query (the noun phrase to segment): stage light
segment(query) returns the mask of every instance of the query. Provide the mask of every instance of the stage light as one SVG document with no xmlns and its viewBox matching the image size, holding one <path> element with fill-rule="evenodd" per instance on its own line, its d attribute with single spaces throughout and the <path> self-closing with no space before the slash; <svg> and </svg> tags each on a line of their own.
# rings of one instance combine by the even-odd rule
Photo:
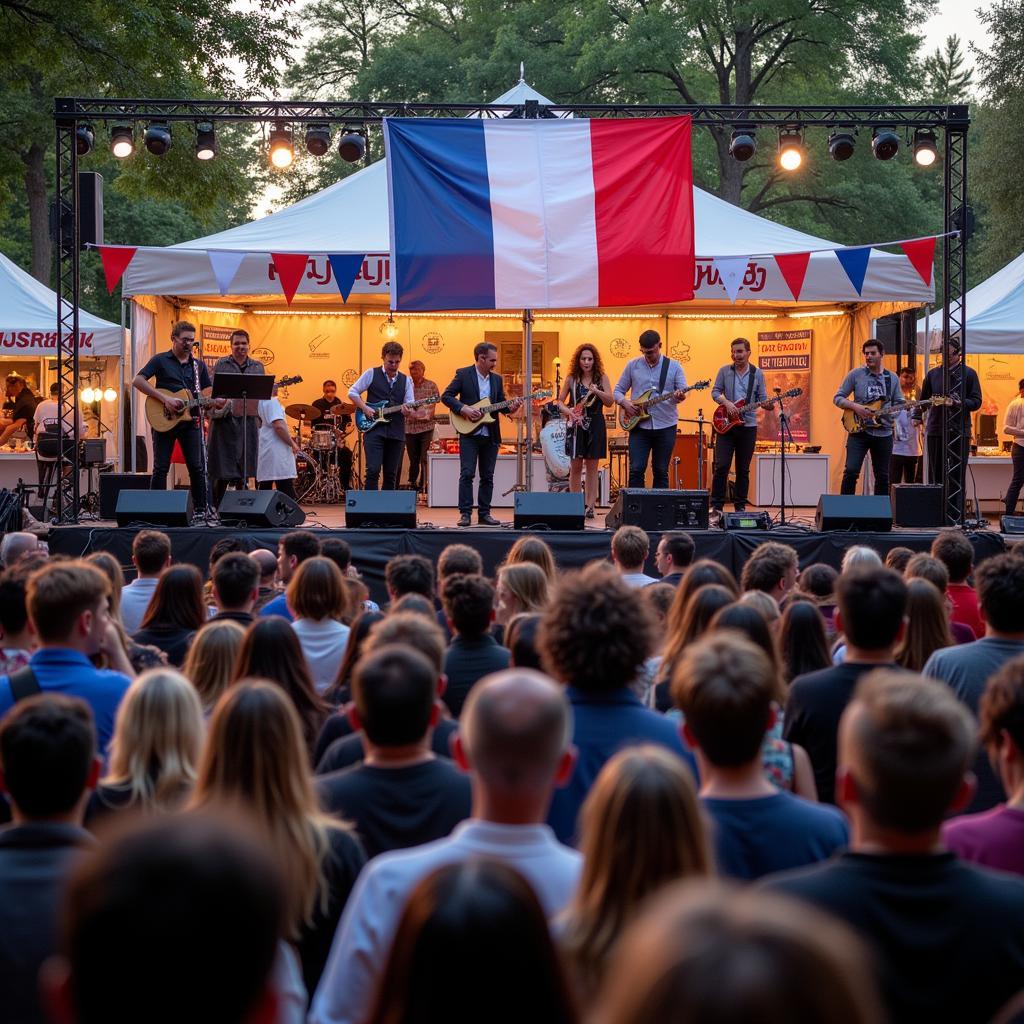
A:
<svg viewBox="0 0 1024 1024">
<path fill-rule="evenodd" d="M 382 328 L 382 333 L 388 341 L 393 341 L 397 339 L 399 335 L 399 328 L 397 324 L 394 320 L 393 315 L 389 313 L 386 321 Z"/>
<path fill-rule="evenodd" d="M 133 127 L 129 125 L 116 125 L 111 130 L 111 152 L 117 159 L 125 159 L 133 153 L 134 149 Z"/>
<path fill-rule="evenodd" d="M 792 131 L 787 131 L 780 134 L 779 140 L 778 163 L 785 171 L 796 171 L 803 163 L 804 151 L 802 138 L 798 132 Z"/>
<path fill-rule="evenodd" d="M 755 155 L 757 144 L 753 129 L 739 129 L 733 131 L 729 149 L 730 155 L 739 162 L 747 162 Z"/>
<path fill-rule="evenodd" d="M 286 169 L 292 164 L 294 158 L 293 139 L 292 130 L 278 122 L 269 134 L 269 145 L 270 161 L 275 168 Z"/>
<path fill-rule="evenodd" d="M 86 404 L 92 404 L 96 399 L 96 394 L 93 388 L 89 387 L 84 387 L 80 393 L 81 401 Z"/>
<path fill-rule="evenodd" d="M 144 136 L 144 143 L 146 148 L 153 156 L 164 156 L 172 146 L 172 138 L 170 128 L 166 123 L 154 122 L 147 127 Z"/>
<path fill-rule="evenodd" d="M 937 159 L 937 139 L 933 130 L 928 128 L 915 130 L 913 146 L 913 155 L 915 163 L 922 167 L 931 167 Z"/>
<path fill-rule="evenodd" d="M 305 143 L 307 150 L 311 155 L 319 157 L 324 156 L 330 149 L 331 140 L 330 127 L 324 123 L 308 126 L 305 136 Z"/>
<path fill-rule="evenodd" d="M 836 130 L 830 134 L 828 140 L 828 147 L 831 158 L 838 162 L 847 160 L 853 155 L 855 148 L 855 140 L 852 132 Z"/>
<path fill-rule="evenodd" d="M 109 403 L 116 401 L 117 397 L 118 397 L 117 392 L 113 387 L 107 387 L 103 392 L 103 400 Z"/>
<path fill-rule="evenodd" d="M 95 138 L 94 131 L 91 125 L 85 124 L 76 126 L 76 152 L 79 157 L 87 155 L 93 149 Z"/>
<path fill-rule="evenodd" d="M 204 161 L 213 159 L 217 152 L 217 145 L 214 126 L 209 122 L 203 122 L 196 125 L 196 154 L 197 159 Z"/>
<path fill-rule="evenodd" d="M 899 151 L 900 141 L 896 132 L 890 128 L 877 128 L 873 130 L 872 141 L 872 147 L 874 155 L 878 160 L 887 161 L 893 159 Z"/>
<path fill-rule="evenodd" d="M 345 129 L 338 142 L 338 154 L 345 162 L 356 163 L 364 157 L 366 149 L 366 140 L 362 134 Z"/>
</svg>

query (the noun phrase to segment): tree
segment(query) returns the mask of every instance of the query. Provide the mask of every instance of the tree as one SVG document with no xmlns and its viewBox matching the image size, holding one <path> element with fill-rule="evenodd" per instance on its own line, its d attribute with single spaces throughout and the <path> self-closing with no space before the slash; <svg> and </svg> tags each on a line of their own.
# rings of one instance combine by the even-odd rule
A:
<svg viewBox="0 0 1024 1024">
<path fill-rule="evenodd" d="M 949 103 L 961 103 L 966 101 L 973 79 L 973 71 L 965 65 L 965 58 L 959 37 L 955 35 L 948 36 L 943 47 L 935 49 L 931 55 L 926 58 L 923 65 L 926 83 L 925 92 L 927 98 L 933 101 Z"/>
</svg>

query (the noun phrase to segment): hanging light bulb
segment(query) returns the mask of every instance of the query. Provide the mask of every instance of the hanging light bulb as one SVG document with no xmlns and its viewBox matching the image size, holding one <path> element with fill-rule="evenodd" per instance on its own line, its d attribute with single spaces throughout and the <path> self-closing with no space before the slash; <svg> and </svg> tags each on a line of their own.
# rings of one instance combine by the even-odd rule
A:
<svg viewBox="0 0 1024 1024">
<path fill-rule="evenodd" d="M 387 340 L 392 341 L 397 340 L 399 333 L 399 328 L 390 312 L 381 332 Z"/>
<path fill-rule="evenodd" d="M 103 398 L 106 402 L 110 403 L 115 402 L 118 396 L 117 392 L 114 388 L 108 386 L 103 392 Z"/>
<path fill-rule="evenodd" d="M 95 399 L 95 393 L 93 388 L 89 387 L 84 387 L 80 393 L 81 401 L 86 404 L 92 404 Z"/>
</svg>

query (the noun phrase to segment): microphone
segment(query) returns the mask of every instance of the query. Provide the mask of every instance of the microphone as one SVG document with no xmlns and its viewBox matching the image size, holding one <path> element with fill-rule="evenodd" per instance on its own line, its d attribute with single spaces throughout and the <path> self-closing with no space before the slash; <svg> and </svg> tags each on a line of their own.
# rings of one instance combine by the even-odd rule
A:
<svg viewBox="0 0 1024 1024">
<path fill-rule="evenodd" d="M 773 389 L 776 394 L 781 394 L 783 388 L 779 387 L 774 387 Z"/>
</svg>

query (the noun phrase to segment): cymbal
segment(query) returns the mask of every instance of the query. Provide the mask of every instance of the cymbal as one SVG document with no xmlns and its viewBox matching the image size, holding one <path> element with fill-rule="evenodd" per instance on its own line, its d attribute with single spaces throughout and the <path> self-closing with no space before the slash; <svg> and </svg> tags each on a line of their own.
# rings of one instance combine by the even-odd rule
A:
<svg viewBox="0 0 1024 1024">
<path fill-rule="evenodd" d="M 289 405 L 285 408 L 285 412 L 288 417 L 303 420 L 311 420 L 320 417 L 320 409 L 310 404 L 294 403 Z"/>
<path fill-rule="evenodd" d="M 355 407 L 354 404 L 338 402 L 331 406 L 331 413 L 335 415 L 353 415 L 355 411 Z"/>
</svg>

